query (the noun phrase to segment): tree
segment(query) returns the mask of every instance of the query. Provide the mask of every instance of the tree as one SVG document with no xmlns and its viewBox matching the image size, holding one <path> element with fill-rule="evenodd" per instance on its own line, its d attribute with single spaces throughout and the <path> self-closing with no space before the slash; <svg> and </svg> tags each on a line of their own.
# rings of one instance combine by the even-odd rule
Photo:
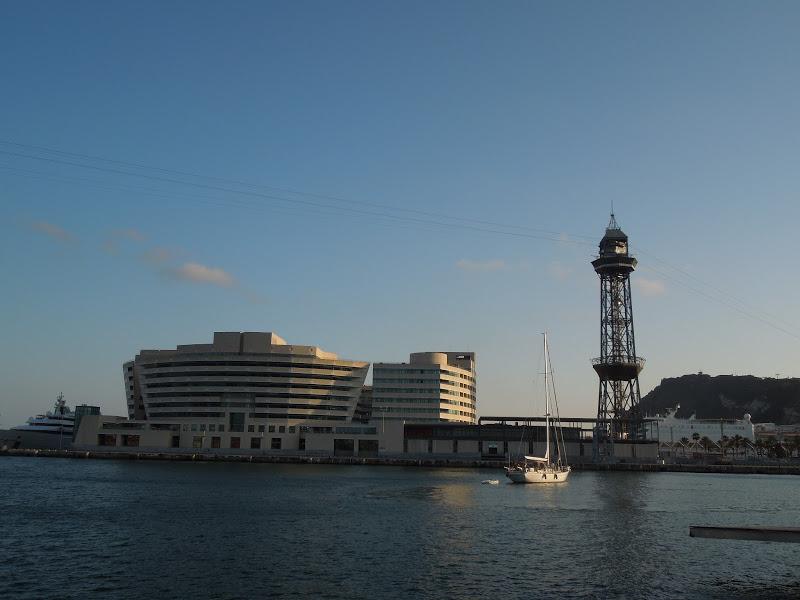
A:
<svg viewBox="0 0 800 600">
<path fill-rule="evenodd" d="M 736 434 L 732 439 L 731 442 L 733 446 L 734 450 L 734 457 L 738 456 L 738 450 L 743 447 L 744 442 L 744 438 L 740 435 Z"/>
<path fill-rule="evenodd" d="M 724 434 L 719 441 L 718 439 L 718 444 L 722 450 L 723 456 L 727 456 L 727 451 L 730 446 L 730 438 Z"/>
</svg>

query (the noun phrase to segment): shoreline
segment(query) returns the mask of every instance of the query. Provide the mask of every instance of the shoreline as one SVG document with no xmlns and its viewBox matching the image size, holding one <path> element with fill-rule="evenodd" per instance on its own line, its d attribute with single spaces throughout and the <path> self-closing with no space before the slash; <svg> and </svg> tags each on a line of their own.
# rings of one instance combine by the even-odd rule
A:
<svg viewBox="0 0 800 600">
<path fill-rule="evenodd" d="M 185 462 L 224 462 L 247 463 L 357 465 L 441 468 L 492 469 L 500 470 L 508 463 L 504 460 L 476 459 L 437 457 L 428 458 L 418 457 L 349 457 L 293 455 L 265 455 L 193 453 L 142 452 L 30 449 L 0 449 L 0 457 L 60 458 L 110 460 L 139 460 Z M 574 471 L 658 472 L 740 474 L 765 474 L 800 475 L 800 464 L 702 464 L 638 463 L 596 463 L 587 462 L 570 465 Z"/>
</svg>

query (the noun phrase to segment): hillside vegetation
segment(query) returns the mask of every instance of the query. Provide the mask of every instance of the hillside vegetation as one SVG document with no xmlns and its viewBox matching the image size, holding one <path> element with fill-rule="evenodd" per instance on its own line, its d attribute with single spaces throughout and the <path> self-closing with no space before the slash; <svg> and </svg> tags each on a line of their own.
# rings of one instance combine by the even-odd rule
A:
<svg viewBox="0 0 800 600">
<path fill-rule="evenodd" d="M 800 423 L 800 378 L 779 379 L 729 375 L 711 376 L 703 373 L 663 379 L 659 385 L 642 398 L 642 407 L 645 414 L 654 415 L 680 404 L 677 416 L 685 418 L 696 412 L 697 418 L 740 418 L 746 413 L 750 413 L 754 422 L 774 422 L 778 424 Z"/>
</svg>

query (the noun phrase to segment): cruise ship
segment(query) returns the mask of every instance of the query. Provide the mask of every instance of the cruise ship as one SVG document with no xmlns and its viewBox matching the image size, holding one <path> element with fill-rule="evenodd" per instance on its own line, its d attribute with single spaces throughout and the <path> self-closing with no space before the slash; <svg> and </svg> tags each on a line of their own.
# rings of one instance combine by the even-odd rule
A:
<svg viewBox="0 0 800 600">
<path fill-rule="evenodd" d="M 62 435 L 71 437 L 73 433 L 75 417 L 74 412 L 67 406 L 62 393 L 57 396 L 53 410 L 45 414 L 41 414 L 34 416 L 28 418 L 26 424 L 18 426 L 12 428 L 11 431 L 20 431 Z"/>
</svg>

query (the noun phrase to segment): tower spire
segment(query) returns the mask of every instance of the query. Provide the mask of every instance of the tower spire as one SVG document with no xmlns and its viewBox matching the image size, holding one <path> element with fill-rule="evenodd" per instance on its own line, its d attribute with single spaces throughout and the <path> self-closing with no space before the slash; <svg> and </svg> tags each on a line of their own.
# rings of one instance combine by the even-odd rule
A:
<svg viewBox="0 0 800 600">
<path fill-rule="evenodd" d="M 618 225 L 615 217 L 613 199 L 611 201 L 611 205 L 610 220 L 607 229 L 611 230 L 612 229 L 616 230 L 620 229 Z"/>
</svg>

